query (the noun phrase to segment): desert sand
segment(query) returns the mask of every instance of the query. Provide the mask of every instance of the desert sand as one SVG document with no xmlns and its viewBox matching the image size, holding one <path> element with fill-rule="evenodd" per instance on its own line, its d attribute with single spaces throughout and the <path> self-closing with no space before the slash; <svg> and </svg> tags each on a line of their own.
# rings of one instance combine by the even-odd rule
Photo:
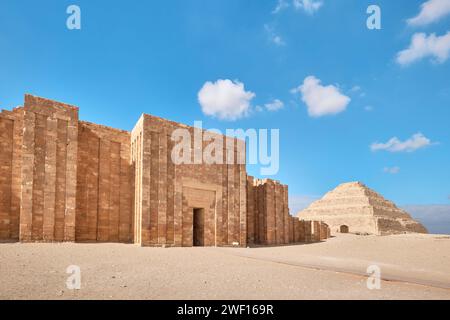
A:
<svg viewBox="0 0 450 320">
<path fill-rule="evenodd" d="M 120 244 L 34 244 L 6 243 L 0 244 L 0 299 L 7 299 L 450 299 L 450 236 L 428 235 L 364 236 L 340 235 L 324 242 L 312 244 L 280 247 L 239 248 L 151 248 Z M 66 289 L 66 268 L 70 265 L 78 265 L 81 269 L 81 290 Z M 382 280 L 380 290 L 368 290 L 366 283 L 367 279 L 366 268 L 374 264 L 380 267 Z"/>
</svg>

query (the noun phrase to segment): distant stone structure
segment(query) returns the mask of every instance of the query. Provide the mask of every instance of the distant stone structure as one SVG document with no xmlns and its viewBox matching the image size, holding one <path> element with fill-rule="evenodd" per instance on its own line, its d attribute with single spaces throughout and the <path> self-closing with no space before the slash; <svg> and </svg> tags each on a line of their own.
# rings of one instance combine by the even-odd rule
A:
<svg viewBox="0 0 450 320">
<path fill-rule="evenodd" d="M 171 152 L 175 143 L 171 138 L 175 129 L 187 129 L 194 137 L 195 128 L 148 115 L 143 114 L 131 132 L 111 128 L 78 120 L 78 107 L 25 94 L 25 104 L 10 111 L 3 110 L 0 114 L 0 241 L 47 242 L 109 242 L 134 243 L 143 246 L 214 246 L 280 245 L 292 243 L 320 241 L 329 237 L 329 227 L 318 221 L 302 221 L 289 215 L 287 187 L 273 180 L 258 180 L 247 175 L 245 163 L 228 164 L 224 158 L 223 164 L 177 164 L 172 161 Z M 245 142 L 231 137 L 233 143 L 223 147 L 223 158 L 232 155 L 245 158 Z M 195 159 L 194 148 L 189 155 Z"/>
<path fill-rule="evenodd" d="M 394 203 L 385 199 L 380 195 L 359 182 L 343 183 L 332 191 L 328 192 L 323 198 L 313 203 L 306 209 L 298 213 L 298 218 L 324 221 L 330 228 L 333 233 L 355 233 L 381 235 L 385 235 L 407 233 L 427 233 L 426 228 L 418 222 L 412 219 L 410 215 L 403 210 L 398 208 Z"/>
<path fill-rule="evenodd" d="M 330 229 L 325 223 L 318 221 L 307 221 L 294 217 L 289 214 L 288 201 L 288 186 L 269 179 L 258 179 L 248 176 L 247 181 L 247 237 L 249 245 L 280 245 L 294 243 L 304 243 L 321 241 L 330 238 Z"/>
</svg>

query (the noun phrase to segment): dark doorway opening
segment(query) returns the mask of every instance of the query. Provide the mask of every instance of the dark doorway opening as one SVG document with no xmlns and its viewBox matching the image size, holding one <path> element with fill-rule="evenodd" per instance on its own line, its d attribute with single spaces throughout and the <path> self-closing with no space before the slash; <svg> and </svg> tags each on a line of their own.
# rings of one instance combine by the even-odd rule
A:
<svg viewBox="0 0 450 320">
<path fill-rule="evenodd" d="M 202 208 L 194 208 L 193 211 L 193 246 L 204 246 L 204 224 L 205 220 L 204 213 L 204 209 Z"/>
<path fill-rule="evenodd" d="M 340 228 L 340 233 L 349 233 L 349 227 L 346 225 L 341 225 Z"/>
</svg>

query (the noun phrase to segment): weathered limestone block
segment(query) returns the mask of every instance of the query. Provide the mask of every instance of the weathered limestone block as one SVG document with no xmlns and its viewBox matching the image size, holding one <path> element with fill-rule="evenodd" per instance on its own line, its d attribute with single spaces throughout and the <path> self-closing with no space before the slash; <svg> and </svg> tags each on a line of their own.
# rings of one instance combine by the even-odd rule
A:
<svg viewBox="0 0 450 320">
<path fill-rule="evenodd" d="M 14 133 L 14 122 L 15 124 L 14 116 L 7 114 L 4 111 L 0 113 L 0 194 L 0 240 L 10 240 L 12 236 L 11 234 L 12 222 L 12 210 L 11 210 L 13 194 L 12 193 L 13 165 L 14 143 L 13 145 Z"/>
<path fill-rule="evenodd" d="M 21 174 L 22 178 L 22 185 L 20 215 L 20 240 L 25 241 L 75 241 L 75 214 L 76 180 L 77 135 L 78 129 L 78 108 L 66 104 L 32 96 L 26 94 L 23 112 L 24 118 L 23 125 Z"/>
<path fill-rule="evenodd" d="M 289 214 L 288 203 L 288 191 L 287 186 L 280 184 L 279 182 L 268 179 L 259 180 L 248 176 L 247 183 L 247 238 L 251 244 L 262 245 L 279 245 L 292 243 L 294 240 L 295 227 L 292 218 Z"/>
<path fill-rule="evenodd" d="M 314 241 L 312 231 L 312 221 L 303 221 L 304 229 L 304 234 L 305 242 L 307 243 L 312 242 Z"/>
<path fill-rule="evenodd" d="M 94 124 L 86 122 L 79 122 L 78 149 L 76 225 L 76 241 L 83 242 L 130 242 L 132 238 L 132 208 L 131 187 L 132 175 L 130 157 L 130 136 L 128 132 Z"/>
</svg>

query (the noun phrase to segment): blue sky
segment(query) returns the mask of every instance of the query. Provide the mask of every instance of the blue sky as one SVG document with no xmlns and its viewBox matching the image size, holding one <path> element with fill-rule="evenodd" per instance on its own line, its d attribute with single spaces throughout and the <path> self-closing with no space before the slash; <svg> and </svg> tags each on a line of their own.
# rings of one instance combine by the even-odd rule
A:
<svg viewBox="0 0 450 320">
<path fill-rule="evenodd" d="M 280 171 L 275 178 L 289 185 L 291 198 L 299 201 L 320 196 L 343 182 L 359 180 L 400 205 L 450 204 L 450 137 L 449 130 L 450 108 L 450 64 L 447 33 L 450 29 L 450 16 L 442 9 L 427 12 L 438 16 L 430 21 L 419 15 L 425 0 L 367 1 L 361 0 L 319 1 L 322 5 L 312 8 L 307 6 L 318 1 L 288 0 L 277 10 L 278 0 L 88 1 L 47 0 L 43 1 L 1 0 L 0 5 L 0 107 L 9 108 L 22 104 L 25 92 L 80 106 L 80 119 L 129 130 L 143 112 L 192 125 L 195 120 L 202 120 L 204 128 L 280 128 Z M 253 93 L 244 115 L 232 121 L 205 114 L 197 96 L 206 82 L 216 83 L 219 79 L 229 79 L 233 85 L 242 84 L 246 93 Z M 341 101 L 339 113 L 314 116 L 309 113 L 320 98 L 320 89 L 326 86 L 336 98 L 348 97 L 349 102 Z M 368 30 L 366 8 L 372 3 L 381 7 L 381 30 Z M 71 3 L 81 7 L 81 30 L 68 30 L 66 9 Z M 423 33 L 424 44 L 407 52 L 400 62 L 397 55 L 411 46 L 412 36 Z M 291 90 L 301 86 L 310 75 L 317 80 L 310 93 Z M 269 111 L 265 106 L 278 100 L 283 103 L 278 111 Z M 259 168 L 249 165 L 249 173 L 259 176 Z M 373 143 L 380 143 L 378 152 L 370 149 Z M 445 7 L 448 0 L 431 0 Z M 421 132 L 423 140 L 413 138 Z"/>
</svg>

